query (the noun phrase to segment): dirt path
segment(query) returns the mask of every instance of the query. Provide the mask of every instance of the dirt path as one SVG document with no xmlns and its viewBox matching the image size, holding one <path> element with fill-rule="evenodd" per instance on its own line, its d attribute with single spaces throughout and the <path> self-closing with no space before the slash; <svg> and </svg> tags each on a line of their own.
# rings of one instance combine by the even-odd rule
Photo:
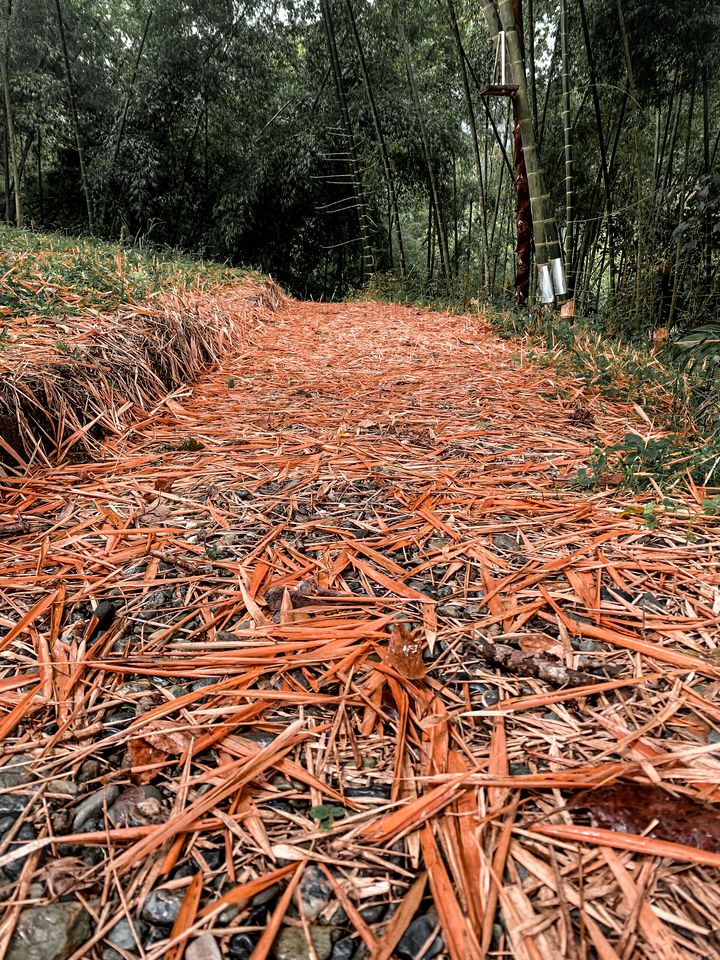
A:
<svg viewBox="0 0 720 960">
<path fill-rule="evenodd" d="M 26 478 L 0 479 L 3 501 L 0 531 L 0 646 L 6 669 L 0 687 L 5 760 L 21 757 L 18 776 L 0 769 L 17 807 L 0 849 L 13 908 L 0 930 L 0 948 L 33 911 L 69 890 L 92 915 L 73 956 L 111 959 L 103 939 L 123 916 L 144 918 L 126 949 L 153 958 L 168 955 L 168 938 L 210 931 L 227 958 L 266 957 L 276 935 L 275 956 L 304 956 L 296 941 L 311 937 L 317 958 L 333 958 L 418 956 L 426 940 L 455 960 L 485 956 L 720 957 L 718 935 L 720 842 L 702 852 L 589 828 L 587 812 L 563 809 L 575 790 L 621 780 L 662 786 L 686 797 L 718 800 L 717 627 L 720 609 L 716 523 L 690 501 L 648 522 L 635 498 L 581 493 L 571 482 L 596 443 L 620 438 L 637 416 L 525 362 L 517 347 L 494 338 L 480 321 L 379 304 L 315 305 L 293 303 L 255 329 L 245 351 L 146 417 L 98 463 L 62 465 Z M 670 815 L 655 829 L 642 800 L 629 810 L 607 794 L 596 824 L 693 844 Z M 487 662 L 488 638 L 515 649 L 509 670 Z"/>
</svg>

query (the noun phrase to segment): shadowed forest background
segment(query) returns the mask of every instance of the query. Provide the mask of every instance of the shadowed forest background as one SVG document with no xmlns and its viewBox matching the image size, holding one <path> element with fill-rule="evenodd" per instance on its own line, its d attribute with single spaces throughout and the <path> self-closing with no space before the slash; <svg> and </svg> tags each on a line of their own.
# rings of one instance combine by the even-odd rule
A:
<svg viewBox="0 0 720 960">
<path fill-rule="evenodd" d="M 1 41 L 4 214 L 7 222 L 172 246 L 268 272 L 296 295 L 337 299 L 365 285 L 387 295 L 511 301 L 514 287 L 515 209 L 511 99 L 481 93 L 497 77 L 496 54 L 480 5 L 458 0 L 371 3 L 361 0 L 284 3 L 165 0 L 154 5 L 123 0 L 3 0 Z M 712 2 L 636 0 L 526 0 L 523 12 L 528 86 L 545 180 L 566 253 L 568 278 L 581 313 L 604 313 L 614 331 L 645 335 L 654 328 L 690 329 L 718 311 L 720 85 L 715 67 L 720 9 Z M 571 150 L 570 183 L 564 159 Z"/>
</svg>

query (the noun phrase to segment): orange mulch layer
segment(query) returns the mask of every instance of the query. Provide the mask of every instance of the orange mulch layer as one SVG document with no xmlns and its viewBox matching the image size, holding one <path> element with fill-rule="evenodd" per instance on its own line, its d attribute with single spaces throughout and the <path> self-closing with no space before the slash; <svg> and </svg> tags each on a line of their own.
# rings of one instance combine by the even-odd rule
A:
<svg viewBox="0 0 720 960">
<path fill-rule="evenodd" d="M 452 960 L 486 957 L 653 958 L 720 957 L 720 847 L 685 837 L 683 824 L 649 810 L 608 821 L 579 810 L 578 791 L 622 784 L 704 803 L 710 818 L 720 797 L 718 519 L 701 513 L 702 490 L 655 511 L 651 530 L 631 494 L 580 492 L 571 481 L 594 446 L 646 428 L 635 408 L 615 405 L 522 360 L 514 346 L 495 338 L 483 320 L 371 303 L 329 306 L 286 302 L 184 397 L 169 398 L 106 443 L 97 462 L 66 464 L 0 479 L 1 775 L 19 771 L 7 792 L 23 808 L 0 846 L 6 913 L 0 929 L 0 954 L 32 907 L 71 898 L 91 916 L 90 931 L 72 957 L 99 958 L 117 921 L 142 915 L 158 888 L 181 906 L 143 947 L 148 960 L 216 946 L 231 957 L 243 935 L 254 960 L 273 955 L 292 933 L 309 943 L 307 956 L 327 956 L 328 937 L 350 937 L 357 957 L 392 958 L 414 916 L 423 915 L 430 941 Z M 583 686 L 558 685 L 487 662 L 487 640 L 593 675 Z"/>
</svg>

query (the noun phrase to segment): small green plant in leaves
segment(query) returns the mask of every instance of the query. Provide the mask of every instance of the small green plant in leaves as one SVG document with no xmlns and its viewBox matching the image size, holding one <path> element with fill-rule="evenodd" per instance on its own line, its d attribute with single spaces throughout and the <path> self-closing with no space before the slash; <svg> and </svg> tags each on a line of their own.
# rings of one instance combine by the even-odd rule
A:
<svg viewBox="0 0 720 960">
<path fill-rule="evenodd" d="M 336 805 L 320 804 L 310 808 L 309 812 L 310 816 L 319 821 L 319 826 L 321 830 L 329 830 L 333 827 L 336 820 L 345 817 L 346 813 L 345 808 Z"/>
<path fill-rule="evenodd" d="M 702 507 L 703 513 L 707 516 L 715 516 L 720 515 L 720 495 L 709 498 L 702 499 Z"/>
</svg>

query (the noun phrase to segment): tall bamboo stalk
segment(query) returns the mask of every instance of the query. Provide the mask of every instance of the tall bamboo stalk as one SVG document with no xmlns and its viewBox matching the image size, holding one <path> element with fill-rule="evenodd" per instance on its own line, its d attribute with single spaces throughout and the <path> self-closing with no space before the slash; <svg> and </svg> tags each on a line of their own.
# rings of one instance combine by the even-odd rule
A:
<svg viewBox="0 0 720 960">
<path fill-rule="evenodd" d="M 532 215 L 529 186 L 521 126 L 518 115 L 516 99 L 513 98 L 514 127 L 513 132 L 516 203 L 516 250 L 515 273 L 515 299 L 518 306 L 524 308 L 529 301 L 532 252 Z M 523 22 L 522 0 L 512 0 L 513 16 L 522 58 L 523 74 L 525 69 L 525 52 Z"/>
<path fill-rule="evenodd" d="M 135 59 L 129 83 L 117 132 L 110 163 L 106 175 L 106 181 L 104 186 L 100 220 L 104 224 L 111 177 L 118 158 L 127 121 L 131 99 L 152 16 L 152 10 L 147 16 Z"/>
<path fill-rule="evenodd" d="M 418 88 L 413 68 L 409 47 L 405 33 L 402 17 L 397 4 L 395 4 L 395 16 L 399 40 L 404 59 L 408 81 L 413 99 L 422 141 L 429 181 L 431 199 L 434 209 L 434 218 L 437 234 L 443 275 L 449 290 L 451 277 L 450 261 L 446 230 L 440 198 L 440 192 L 432 158 L 431 148 Z"/>
<path fill-rule="evenodd" d="M 55 0 L 57 19 L 65 68 L 69 100 L 79 160 L 81 182 L 86 202 L 89 233 L 94 233 L 94 225 L 93 208 L 89 182 L 87 174 L 83 141 L 81 134 L 72 74 L 69 57 L 61 5 L 60 0 Z"/>
<path fill-rule="evenodd" d="M 367 272 L 373 273 L 375 261 L 371 237 L 369 219 L 360 166 L 358 159 L 345 93 L 336 40 L 334 24 L 328 0 L 321 0 L 321 9 L 340 113 L 347 141 L 351 167 L 354 193 L 359 216 L 361 245 L 363 253 L 363 278 Z"/>
<path fill-rule="evenodd" d="M 615 291 L 615 263 L 613 209 L 613 203 L 606 144 L 599 97 L 595 62 L 590 37 L 585 7 L 584 0 L 578 0 L 579 9 L 588 69 L 588 74 L 595 118 L 600 156 L 602 180 L 605 198 L 606 219 L 606 227 L 608 235 L 608 249 L 610 296 L 614 299 Z"/>
<path fill-rule="evenodd" d="M 459 62 L 461 78 L 463 86 L 468 122 L 470 129 L 480 196 L 481 224 L 484 242 L 481 253 L 481 260 L 483 267 L 483 276 L 486 296 L 488 296 L 490 283 L 488 251 L 487 207 L 477 125 L 466 64 L 466 58 L 453 1 L 447 0 L 447 4 L 450 22 Z"/>
<path fill-rule="evenodd" d="M 360 66 L 369 107 L 376 135 L 376 141 L 380 151 L 391 216 L 391 227 L 393 222 L 396 230 L 401 274 L 405 278 L 407 273 L 405 254 L 394 173 L 392 167 L 379 113 L 376 102 L 365 55 L 358 28 L 351 0 L 344 0 L 352 35 Z M 392 260 L 392 231 L 390 231 L 390 256 Z"/>
<path fill-rule="evenodd" d="M 564 253 L 568 291 L 568 295 L 572 296 L 574 282 L 572 274 L 573 252 L 573 231 L 574 201 L 573 174 L 573 155 L 570 70 L 567 0 L 560 0 L 561 59 L 562 63 L 562 111 L 564 142 L 566 219 L 564 242 Z"/>
<path fill-rule="evenodd" d="M 0 53 L 0 80 L 2 84 L 5 109 L 6 143 L 8 162 L 14 188 L 16 225 L 21 229 L 24 224 L 21 185 L 21 179 L 17 152 L 12 101 L 9 77 L 9 33 L 11 10 L 10 0 L 8 0 L 3 9 L 2 26 L 2 49 Z M 8 210 L 10 205 L 9 190 L 6 194 L 6 214 L 9 220 Z"/>
<path fill-rule="evenodd" d="M 555 294 L 564 296 L 565 288 L 562 254 L 548 196 L 545 191 L 543 171 L 540 163 L 529 101 L 520 40 L 518 34 L 512 0 L 499 0 L 498 7 L 489 1 L 483 8 L 491 31 L 496 35 L 500 23 L 505 33 L 510 74 L 513 82 L 517 87 L 514 99 L 514 110 L 520 126 L 527 170 L 534 231 L 536 259 L 538 271 L 538 283 L 543 301 L 550 302 Z M 555 278 L 555 288 L 553 282 L 553 273 Z"/>
</svg>

